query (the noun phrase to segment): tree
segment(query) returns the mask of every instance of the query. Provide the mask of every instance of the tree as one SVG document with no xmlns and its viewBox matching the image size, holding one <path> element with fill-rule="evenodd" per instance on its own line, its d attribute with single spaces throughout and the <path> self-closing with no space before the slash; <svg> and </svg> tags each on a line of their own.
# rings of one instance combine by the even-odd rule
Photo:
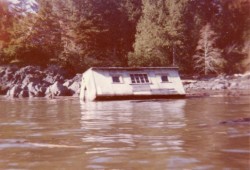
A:
<svg viewBox="0 0 250 170">
<path fill-rule="evenodd" d="M 165 23 L 164 28 L 168 34 L 167 39 L 168 44 L 167 46 L 168 50 L 168 54 L 167 54 L 172 61 L 172 65 L 181 67 L 181 70 L 183 70 L 182 65 L 187 57 L 189 57 L 187 53 L 186 47 L 188 43 L 187 44 L 188 37 L 186 24 L 185 17 L 189 1 L 185 0 L 178 0 L 174 1 L 167 1 L 168 11 L 169 15 L 166 18 L 166 25 Z"/>
<path fill-rule="evenodd" d="M 44 1 L 38 1 L 39 9 L 37 13 L 31 12 L 25 12 L 24 7 L 23 7 L 25 3 L 18 3 L 15 11 L 21 11 L 15 13 L 15 21 L 12 28 L 10 32 L 11 36 L 11 40 L 8 45 L 9 46 L 5 49 L 5 53 L 8 57 L 10 62 L 16 60 L 23 62 L 26 64 L 32 64 L 45 65 L 49 63 L 49 59 L 58 56 L 58 51 L 60 51 L 60 26 L 57 21 L 54 17 L 52 13 L 52 8 L 51 4 L 47 1 L 43 0 Z M 18 6 L 21 5 L 21 7 Z"/>
<path fill-rule="evenodd" d="M 53 11 L 53 7 L 50 1 L 48 0 L 39 0 L 38 3 L 39 8 L 37 13 L 34 17 L 32 24 L 30 28 L 30 32 L 26 39 L 26 41 L 28 41 L 29 48 L 33 49 L 33 52 L 36 54 L 35 59 L 39 61 L 40 64 L 45 64 L 49 63 L 49 60 L 55 58 L 53 59 L 58 58 L 59 53 L 62 49 L 61 36 L 62 33 L 59 21 Z"/>
<path fill-rule="evenodd" d="M 223 54 L 224 59 L 227 61 L 225 72 L 230 74 L 238 72 L 246 71 L 250 60 L 249 43 L 250 45 L 250 10 L 249 12 L 250 6 L 250 0 L 220 0 L 221 12 L 218 19 L 214 22 L 216 22 L 215 26 L 218 31 L 220 39 L 219 38 L 218 44 L 219 48 L 224 49 Z"/>
<path fill-rule="evenodd" d="M 134 37 L 136 24 L 135 20 L 138 18 L 134 12 L 127 8 L 132 7 L 136 12 L 138 9 L 137 5 L 139 1 L 138 0 L 136 4 L 134 0 L 119 1 L 113 0 L 105 1 L 94 0 L 88 1 L 89 7 L 87 10 L 91 11 L 89 13 L 83 12 L 79 25 L 77 29 L 78 37 L 80 44 L 82 45 L 84 60 L 91 65 L 98 66 L 127 66 L 127 53 L 132 49 L 132 45 L 134 41 Z M 86 5 L 85 3 L 85 8 L 87 8 Z"/>
<path fill-rule="evenodd" d="M 132 45 L 134 42 L 134 37 L 136 29 L 136 25 L 140 12 L 140 0 L 123 0 L 119 1 L 113 0 L 106 1 L 102 0 L 65 0 L 64 3 L 58 0 L 53 1 L 54 12 L 58 17 L 62 30 L 62 37 L 63 49 L 59 57 L 61 62 L 67 63 L 82 70 L 82 69 L 86 69 L 92 66 L 127 66 L 127 53 L 132 49 Z"/>
<path fill-rule="evenodd" d="M 211 28 L 210 24 L 207 24 L 201 29 L 200 34 L 200 39 L 197 46 L 196 50 L 196 54 L 193 56 L 195 64 L 195 69 L 205 74 L 206 75 L 209 73 L 217 73 L 221 71 L 224 63 L 224 61 L 221 55 L 221 50 L 215 46 L 216 44 L 217 37 L 215 33 Z"/>
<path fill-rule="evenodd" d="M 159 0 L 155 1 L 149 0 L 145 0 L 143 3 L 143 13 L 141 18 L 137 26 L 136 40 L 134 44 L 134 52 L 129 54 L 129 65 L 134 66 L 166 66 L 178 64 L 174 61 L 179 61 L 178 58 L 182 53 L 183 45 L 185 41 L 184 31 L 185 31 L 183 14 L 186 7 L 187 1 L 183 0 L 179 1 L 175 1 Z"/>
<path fill-rule="evenodd" d="M 26 1 L 24 0 L 20 0 L 16 3 L 10 4 L 8 8 L 12 16 L 11 25 L 8 29 L 4 30 L 7 31 L 9 36 L 9 40 L 7 41 L 6 42 L 5 48 L 3 50 L 5 63 L 8 63 L 14 60 L 18 60 L 22 58 L 22 53 L 24 53 L 25 39 L 26 36 L 28 32 L 28 27 L 27 25 L 32 17 L 27 12 L 24 7 L 26 3 Z"/>
<path fill-rule="evenodd" d="M 4 0 L 0 0 L 0 64 L 2 63 L 6 63 L 6 56 L 4 54 L 4 48 L 6 48 L 7 44 L 10 40 L 10 34 L 9 32 L 13 24 L 13 19 L 14 19 L 13 15 L 10 10 L 10 5 L 11 5 L 8 1 Z"/>
<path fill-rule="evenodd" d="M 164 6 L 158 5 L 160 4 L 155 1 L 146 0 L 144 1 L 143 2 L 143 6 L 142 15 L 137 25 L 137 32 L 135 36 L 136 37 L 134 45 L 134 52 L 129 54 L 129 65 L 132 66 L 153 66 L 168 65 L 166 64 L 170 62 L 167 59 L 165 50 L 166 50 L 164 44 L 166 32 L 162 29 L 162 25 L 164 21 L 163 19 L 165 14 L 166 17 L 167 13 L 165 6 L 165 3 L 163 2 Z M 161 11 L 161 16 L 159 16 L 159 11 Z"/>
</svg>

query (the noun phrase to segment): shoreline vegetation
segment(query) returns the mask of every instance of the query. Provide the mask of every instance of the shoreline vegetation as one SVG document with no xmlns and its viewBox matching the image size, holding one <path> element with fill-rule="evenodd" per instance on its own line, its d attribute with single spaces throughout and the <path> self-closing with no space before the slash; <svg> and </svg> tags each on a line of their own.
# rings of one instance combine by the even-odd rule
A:
<svg viewBox="0 0 250 170">
<path fill-rule="evenodd" d="M 191 75 L 198 73 L 206 75 L 213 74 L 226 74 L 243 73 L 250 68 L 250 0 L 244 0 L 131 0 L 35 0 L 14 0 L 0 0 L 0 65 L 19 64 L 23 66 L 34 65 L 45 67 L 52 64 L 61 66 L 75 73 L 84 71 L 91 67 L 105 67 L 109 66 L 120 67 L 139 67 L 178 66 L 181 73 Z"/>
<path fill-rule="evenodd" d="M 38 66 L 27 66 L 23 67 L 11 66 L 0 66 L 0 94 L 10 98 L 26 98 L 41 97 L 52 98 L 60 96 L 68 96 L 79 97 L 81 85 L 82 74 L 77 74 L 72 76 L 72 74 L 60 67 L 55 65 L 51 65 L 46 68 L 42 68 Z M 221 96 L 250 96 L 250 72 L 244 74 L 222 75 L 208 77 L 182 76 L 182 80 L 186 93 L 186 97 L 198 97 Z"/>
</svg>

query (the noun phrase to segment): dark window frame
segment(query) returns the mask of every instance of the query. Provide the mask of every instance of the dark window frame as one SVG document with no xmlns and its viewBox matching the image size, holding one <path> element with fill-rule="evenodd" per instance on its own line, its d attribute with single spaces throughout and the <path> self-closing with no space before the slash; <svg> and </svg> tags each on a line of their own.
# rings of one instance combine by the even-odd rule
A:
<svg viewBox="0 0 250 170">
<path fill-rule="evenodd" d="M 161 80 L 163 83 L 166 82 L 171 82 L 169 80 L 169 76 L 167 75 L 161 75 Z"/>
<path fill-rule="evenodd" d="M 111 75 L 112 83 L 123 83 L 121 75 Z"/>
<path fill-rule="evenodd" d="M 150 82 L 147 74 L 145 73 L 132 73 L 134 74 L 130 74 L 131 84 L 149 84 Z"/>
</svg>

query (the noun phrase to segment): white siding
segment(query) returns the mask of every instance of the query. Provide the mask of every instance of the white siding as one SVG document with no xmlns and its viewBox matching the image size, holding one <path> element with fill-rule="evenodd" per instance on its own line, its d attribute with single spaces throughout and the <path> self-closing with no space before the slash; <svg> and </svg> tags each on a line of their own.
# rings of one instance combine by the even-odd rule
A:
<svg viewBox="0 0 250 170">
<path fill-rule="evenodd" d="M 85 79 L 84 83 L 86 84 L 87 90 L 87 94 L 85 94 L 88 99 L 93 100 L 98 96 L 115 96 L 138 95 L 185 95 L 185 92 L 177 70 L 175 69 L 143 69 L 132 70 L 126 69 L 100 69 L 90 69 L 86 72 L 85 72 L 83 76 Z M 141 84 L 132 84 L 130 74 L 148 74 L 149 83 Z M 121 83 L 113 82 L 112 80 L 112 76 L 120 76 Z M 161 76 L 163 75 L 168 76 L 168 82 L 162 82 Z M 80 98 L 83 99 L 82 94 L 82 88 L 81 91 Z"/>
</svg>

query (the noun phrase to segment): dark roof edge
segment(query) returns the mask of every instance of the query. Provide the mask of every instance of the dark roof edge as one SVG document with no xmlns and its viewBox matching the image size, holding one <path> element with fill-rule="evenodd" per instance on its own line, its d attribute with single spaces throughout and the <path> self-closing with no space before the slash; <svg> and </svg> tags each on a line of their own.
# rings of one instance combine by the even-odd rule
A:
<svg viewBox="0 0 250 170">
<path fill-rule="evenodd" d="M 136 70 L 151 69 L 178 69 L 178 67 L 92 67 L 89 69 L 96 70 Z"/>
</svg>

